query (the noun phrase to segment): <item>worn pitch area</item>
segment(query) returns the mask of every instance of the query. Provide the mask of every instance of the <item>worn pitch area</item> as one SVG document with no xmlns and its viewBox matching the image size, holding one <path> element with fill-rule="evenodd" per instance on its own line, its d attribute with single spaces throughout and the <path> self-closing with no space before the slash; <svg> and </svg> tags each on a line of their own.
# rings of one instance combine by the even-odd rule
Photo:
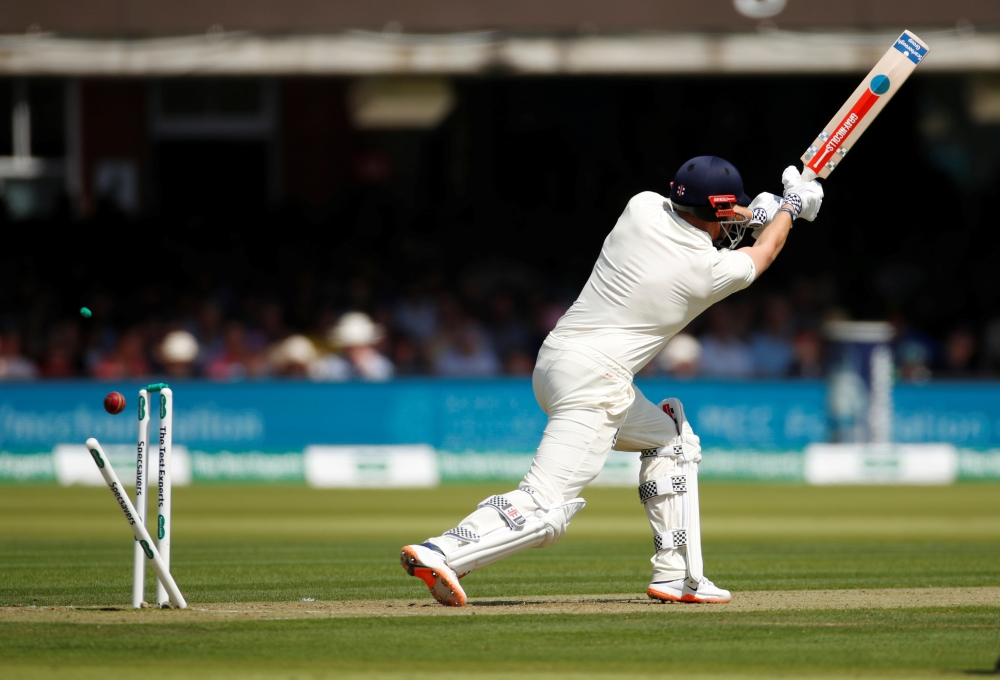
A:
<svg viewBox="0 0 1000 680">
<path fill-rule="evenodd" d="M 716 613 L 804 610 L 836 610 L 979 606 L 1000 607 L 1000 587 L 973 587 L 969 588 L 918 588 L 855 590 L 761 591 L 734 594 L 733 603 L 722 605 L 667 604 L 630 594 L 563 596 L 474 600 L 462 608 L 444 607 L 427 598 L 410 599 L 295 602 L 192 603 L 187 610 L 163 609 L 133 610 L 119 606 L 97 607 L 0 607 L 0 622 L 119 623 L 166 623 L 208 621 L 277 620 L 322 618 L 547 614 L 619 614 L 655 612 Z"/>
</svg>

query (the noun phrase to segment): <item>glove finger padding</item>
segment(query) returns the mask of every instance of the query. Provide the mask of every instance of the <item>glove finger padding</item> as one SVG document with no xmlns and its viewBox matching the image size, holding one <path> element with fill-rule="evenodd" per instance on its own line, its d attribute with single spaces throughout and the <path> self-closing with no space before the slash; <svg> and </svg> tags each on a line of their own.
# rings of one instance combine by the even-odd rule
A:
<svg viewBox="0 0 1000 680">
<path fill-rule="evenodd" d="M 682 457 L 683 459 L 692 463 L 697 464 L 701 462 L 702 458 L 700 442 L 700 437 L 694 434 L 689 424 L 685 421 L 683 424 L 680 439 L 683 445 L 684 453 Z"/>
<path fill-rule="evenodd" d="M 750 203 L 749 208 L 752 214 L 748 226 L 753 227 L 752 236 L 755 240 L 759 238 L 765 226 L 773 220 L 782 204 L 782 197 L 766 192 L 762 192 Z"/>
<path fill-rule="evenodd" d="M 793 189 L 806 183 L 802 180 L 801 173 L 794 165 L 787 166 L 782 174 L 782 183 L 785 189 L 788 190 Z"/>
<path fill-rule="evenodd" d="M 700 439 L 694 432 L 685 415 L 683 405 L 678 398 L 668 398 L 658 404 L 659 408 L 672 418 L 678 430 L 679 434 L 671 443 L 681 459 L 697 464 L 702 460 L 701 453 Z M 677 451 L 677 445 L 681 447 Z"/>
<path fill-rule="evenodd" d="M 821 206 L 824 195 L 822 187 L 816 179 L 805 183 L 802 179 L 800 171 L 794 166 L 790 166 L 782 173 L 782 182 L 785 189 L 784 194 L 784 201 L 800 209 L 797 216 L 812 222 L 817 216 Z"/>
</svg>

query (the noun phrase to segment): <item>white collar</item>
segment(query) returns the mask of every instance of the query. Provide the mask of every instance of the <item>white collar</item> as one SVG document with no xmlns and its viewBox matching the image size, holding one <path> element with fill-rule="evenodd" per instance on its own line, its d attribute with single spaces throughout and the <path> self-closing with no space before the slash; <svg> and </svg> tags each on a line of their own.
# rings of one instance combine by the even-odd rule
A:
<svg viewBox="0 0 1000 680">
<path fill-rule="evenodd" d="M 678 215 L 670 199 L 666 198 L 664 202 L 664 206 L 667 212 L 673 213 L 675 222 L 687 229 L 697 233 L 706 239 L 709 244 L 714 246 L 714 245 L 710 236 L 707 232 L 692 225 Z"/>
</svg>

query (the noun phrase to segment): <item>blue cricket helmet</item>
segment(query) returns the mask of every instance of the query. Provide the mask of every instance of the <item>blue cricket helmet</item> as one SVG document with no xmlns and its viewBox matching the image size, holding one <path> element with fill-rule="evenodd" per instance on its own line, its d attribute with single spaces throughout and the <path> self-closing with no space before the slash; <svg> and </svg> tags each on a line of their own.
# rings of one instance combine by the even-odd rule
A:
<svg viewBox="0 0 1000 680">
<path fill-rule="evenodd" d="M 745 194 L 741 175 L 733 164 L 719 157 L 713 156 L 699 156 L 686 161 L 677 172 L 671 185 L 670 198 L 674 204 L 687 207 L 712 209 L 709 196 L 735 195 L 737 204 L 744 207 L 750 205 L 751 199 Z M 691 211 L 700 217 L 699 212 Z"/>
</svg>

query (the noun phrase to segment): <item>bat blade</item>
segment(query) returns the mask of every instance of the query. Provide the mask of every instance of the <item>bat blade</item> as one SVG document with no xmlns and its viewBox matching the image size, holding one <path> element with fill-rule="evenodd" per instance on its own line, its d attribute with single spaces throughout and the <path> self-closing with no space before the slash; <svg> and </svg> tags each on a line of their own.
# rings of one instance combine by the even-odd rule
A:
<svg viewBox="0 0 1000 680">
<path fill-rule="evenodd" d="M 903 32 L 893 45 L 874 67 L 801 157 L 803 164 L 802 179 L 826 178 L 838 165 L 886 104 L 892 98 L 916 67 L 926 56 L 929 50 L 928 46 L 909 30 Z"/>
</svg>

